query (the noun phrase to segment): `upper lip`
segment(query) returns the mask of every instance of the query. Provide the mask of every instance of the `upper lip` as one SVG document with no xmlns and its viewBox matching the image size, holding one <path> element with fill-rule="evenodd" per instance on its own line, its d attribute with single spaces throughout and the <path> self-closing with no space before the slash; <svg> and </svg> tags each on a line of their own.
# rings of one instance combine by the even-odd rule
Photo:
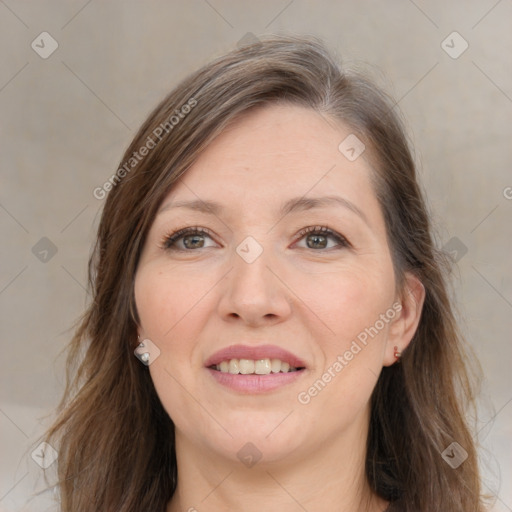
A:
<svg viewBox="0 0 512 512">
<path fill-rule="evenodd" d="M 251 360 L 272 359 L 278 359 L 289 364 L 296 368 L 305 367 L 305 363 L 298 357 L 292 353 L 280 347 L 273 345 L 255 345 L 251 346 L 238 344 L 229 346 L 214 353 L 205 362 L 206 367 L 219 364 L 223 361 L 234 359 L 247 359 Z"/>
</svg>

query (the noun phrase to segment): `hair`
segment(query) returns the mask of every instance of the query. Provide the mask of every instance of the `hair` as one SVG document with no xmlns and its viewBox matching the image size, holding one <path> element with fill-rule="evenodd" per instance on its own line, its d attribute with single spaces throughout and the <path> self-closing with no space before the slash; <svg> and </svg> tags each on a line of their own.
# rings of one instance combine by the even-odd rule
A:
<svg viewBox="0 0 512 512">
<path fill-rule="evenodd" d="M 475 407 L 474 379 L 470 378 L 468 349 L 459 331 L 448 292 L 448 266 L 443 252 L 435 248 L 430 220 L 405 131 L 393 100 L 361 72 L 344 69 L 316 37 L 269 36 L 219 57 L 181 81 L 149 115 L 124 154 L 119 168 L 110 180 L 94 248 L 89 260 L 89 285 L 92 301 L 78 322 L 68 353 L 66 386 L 56 419 L 44 438 L 58 448 L 58 484 L 63 512 L 107 511 L 132 512 L 143 510 L 163 511 L 178 485 L 173 422 L 160 403 L 147 368 L 134 357 L 139 319 L 134 299 L 134 280 L 143 244 L 160 203 L 200 154 L 232 121 L 252 109 L 277 104 L 303 106 L 348 127 L 363 141 L 371 157 L 372 181 L 384 216 L 398 289 L 403 290 L 405 271 L 415 274 L 426 290 L 420 322 L 408 348 L 402 354 L 401 363 L 383 368 L 371 398 L 371 415 L 367 442 L 366 475 L 371 488 L 381 497 L 392 502 L 390 510 L 472 512 L 483 511 L 476 447 L 464 414 Z M 440 455 L 454 441 L 467 452 L 467 459 L 455 470 Z"/>
</svg>

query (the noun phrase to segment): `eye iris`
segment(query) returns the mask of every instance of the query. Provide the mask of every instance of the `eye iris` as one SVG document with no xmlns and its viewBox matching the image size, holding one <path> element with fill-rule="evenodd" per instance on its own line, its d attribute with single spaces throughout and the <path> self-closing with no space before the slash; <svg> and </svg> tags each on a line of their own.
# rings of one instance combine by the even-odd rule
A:
<svg viewBox="0 0 512 512">
<path fill-rule="evenodd" d="M 204 239 L 203 235 L 197 234 L 191 234 L 193 235 L 189 235 L 183 236 L 183 242 L 185 247 L 189 249 L 194 248 L 200 248 L 204 246 Z M 190 246 L 187 242 L 191 240 L 192 240 L 191 244 Z"/>
<path fill-rule="evenodd" d="M 311 248 L 325 248 L 327 244 L 327 238 L 325 235 L 317 234 L 312 234 L 307 237 L 308 243 L 308 247 Z M 312 247 L 310 246 L 309 241 L 313 241 L 314 246 Z M 317 244 L 320 242 L 320 245 Z"/>
</svg>

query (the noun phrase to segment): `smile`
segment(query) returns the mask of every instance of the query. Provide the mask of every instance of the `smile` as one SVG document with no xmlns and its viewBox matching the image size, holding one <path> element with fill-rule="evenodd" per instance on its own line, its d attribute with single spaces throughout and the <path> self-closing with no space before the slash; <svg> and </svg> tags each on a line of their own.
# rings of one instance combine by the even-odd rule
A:
<svg viewBox="0 0 512 512">
<path fill-rule="evenodd" d="M 274 345 L 237 344 L 228 346 L 216 352 L 206 359 L 204 365 L 215 382 L 238 393 L 249 394 L 256 394 L 274 391 L 291 384 L 305 375 L 306 371 L 306 363 L 296 355 L 281 347 Z"/>
</svg>

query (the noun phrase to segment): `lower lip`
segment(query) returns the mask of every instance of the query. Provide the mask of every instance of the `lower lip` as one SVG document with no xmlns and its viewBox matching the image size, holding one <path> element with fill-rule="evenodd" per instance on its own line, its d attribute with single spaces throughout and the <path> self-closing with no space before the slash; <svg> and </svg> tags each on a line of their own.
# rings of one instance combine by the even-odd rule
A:
<svg viewBox="0 0 512 512">
<path fill-rule="evenodd" d="M 249 375 L 225 373 L 209 368 L 207 369 L 216 381 L 222 385 L 239 392 L 250 394 L 262 393 L 272 391 L 294 382 L 302 376 L 305 370 L 300 370 L 292 372 L 282 373 L 271 373 L 267 375 Z"/>
</svg>

